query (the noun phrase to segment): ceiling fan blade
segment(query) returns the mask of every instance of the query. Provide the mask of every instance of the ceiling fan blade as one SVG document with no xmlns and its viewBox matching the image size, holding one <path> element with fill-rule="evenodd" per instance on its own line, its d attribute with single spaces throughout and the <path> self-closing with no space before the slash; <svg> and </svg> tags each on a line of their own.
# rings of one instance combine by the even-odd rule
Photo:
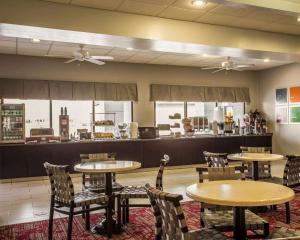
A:
<svg viewBox="0 0 300 240">
<path fill-rule="evenodd" d="M 100 65 L 104 65 L 105 63 L 105 62 L 94 59 L 84 59 L 87 61 L 94 64 Z"/>
<path fill-rule="evenodd" d="M 103 60 L 112 60 L 115 58 L 111 56 L 90 56 L 90 59 Z"/>
<path fill-rule="evenodd" d="M 78 60 L 76 58 L 72 58 L 74 59 L 71 59 L 63 63 L 67 63 L 67 64 Z"/>
<path fill-rule="evenodd" d="M 223 67 L 205 67 L 200 69 L 206 70 L 217 69 L 221 69 Z"/>
<path fill-rule="evenodd" d="M 221 71 L 225 70 L 227 69 L 222 68 L 217 70 L 212 72 L 213 74 Z"/>
</svg>

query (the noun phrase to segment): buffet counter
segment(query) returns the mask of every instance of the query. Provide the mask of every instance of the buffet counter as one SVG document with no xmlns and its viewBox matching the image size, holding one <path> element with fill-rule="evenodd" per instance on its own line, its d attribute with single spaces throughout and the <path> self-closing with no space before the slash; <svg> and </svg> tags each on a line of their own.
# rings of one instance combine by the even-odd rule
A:
<svg viewBox="0 0 300 240">
<path fill-rule="evenodd" d="M 113 152 L 117 154 L 117 159 L 137 161 L 141 163 L 142 168 L 158 167 L 161 158 L 164 154 L 168 154 L 170 158 L 169 166 L 174 166 L 196 164 L 200 164 L 205 162 L 202 152 L 204 151 L 233 153 L 240 152 L 240 146 L 247 146 L 272 147 L 272 134 L 265 135 L 251 135 L 245 136 L 231 135 L 227 136 L 201 135 L 193 137 L 169 138 L 164 137 L 155 139 L 119 139 L 112 139 L 93 141 L 72 142 L 40 144 L 0 144 L 0 179 L 5 179 L 31 177 L 42 176 L 46 175 L 43 165 L 45 161 L 55 164 L 59 164 L 74 165 L 80 161 L 80 154 L 89 153 L 111 153 Z"/>
</svg>

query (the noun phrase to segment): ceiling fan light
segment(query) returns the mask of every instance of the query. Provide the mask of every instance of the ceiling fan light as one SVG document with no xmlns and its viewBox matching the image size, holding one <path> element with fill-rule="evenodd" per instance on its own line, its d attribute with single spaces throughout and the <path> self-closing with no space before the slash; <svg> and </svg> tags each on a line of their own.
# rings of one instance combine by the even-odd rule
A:
<svg viewBox="0 0 300 240">
<path fill-rule="evenodd" d="M 200 7 L 200 8 L 205 6 L 207 3 L 207 1 L 205 0 L 193 0 L 191 3 L 193 6 Z"/>
</svg>

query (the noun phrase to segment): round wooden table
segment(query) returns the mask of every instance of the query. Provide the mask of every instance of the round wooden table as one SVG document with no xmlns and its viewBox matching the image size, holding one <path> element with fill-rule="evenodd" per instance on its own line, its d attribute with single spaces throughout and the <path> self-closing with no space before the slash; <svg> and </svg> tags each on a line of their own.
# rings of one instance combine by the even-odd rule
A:
<svg viewBox="0 0 300 240">
<path fill-rule="evenodd" d="M 104 173 L 106 177 L 106 184 L 105 193 L 108 197 L 108 203 L 106 216 L 106 220 L 101 223 L 96 225 L 93 229 L 94 232 L 101 234 L 107 234 L 108 238 L 112 237 L 112 233 L 121 233 L 121 228 L 120 221 L 117 222 L 117 224 L 112 224 L 115 222 L 112 215 L 113 215 L 114 198 L 112 186 L 112 173 L 118 173 L 133 170 L 141 167 L 141 163 L 133 161 L 113 160 L 115 161 L 107 161 L 95 162 L 81 163 L 74 166 L 74 170 L 78 172 L 87 173 Z M 114 230 L 114 225 L 116 227 Z"/>
<path fill-rule="evenodd" d="M 235 239 L 246 239 L 245 212 L 245 207 L 266 206 L 280 204 L 291 201 L 294 198 L 295 194 L 293 190 L 282 185 L 264 182 L 256 181 L 228 180 L 223 181 L 216 181 L 194 184 L 189 186 L 186 191 L 187 196 L 197 201 L 215 205 L 232 206 L 234 211 L 234 235 Z"/>
<path fill-rule="evenodd" d="M 267 153 L 237 153 L 235 154 L 231 154 L 227 156 L 228 159 L 233 160 L 247 162 L 252 162 L 252 179 L 255 181 L 259 180 L 259 174 L 258 163 L 260 162 L 273 161 L 277 161 L 285 159 L 283 155 Z"/>
</svg>

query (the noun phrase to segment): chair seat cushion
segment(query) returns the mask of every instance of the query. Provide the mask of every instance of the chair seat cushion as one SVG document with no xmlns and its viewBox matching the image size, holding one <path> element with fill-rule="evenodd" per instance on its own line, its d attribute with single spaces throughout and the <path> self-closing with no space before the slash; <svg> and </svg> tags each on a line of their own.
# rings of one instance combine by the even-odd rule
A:
<svg viewBox="0 0 300 240">
<path fill-rule="evenodd" d="M 84 189 L 92 192 L 99 193 L 105 193 L 105 185 L 103 184 L 99 185 L 101 184 L 91 184 L 84 186 Z M 120 184 L 116 182 L 114 182 L 112 186 L 113 192 L 117 192 L 122 190 L 123 188 L 124 187 Z"/>
<path fill-rule="evenodd" d="M 108 198 L 106 195 L 95 193 L 88 191 L 82 191 L 84 192 L 75 193 L 74 198 L 75 207 L 80 207 L 89 205 L 94 204 L 99 204 L 104 205 L 107 203 L 108 199 Z"/>
<path fill-rule="evenodd" d="M 300 231 L 298 230 L 290 229 L 283 227 L 275 227 L 271 234 L 267 237 L 264 239 L 275 239 L 279 240 L 288 239 L 300 239 Z"/>
<path fill-rule="evenodd" d="M 120 197 L 123 198 L 148 198 L 147 192 L 145 187 L 143 186 L 125 186 L 119 193 Z"/>
<path fill-rule="evenodd" d="M 197 230 L 193 231 L 190 231 L 189 234 L 190 240 L 225 240 L 229 240 L 229 238 L 225 236 L 221 233 L 213 229 L 210 229 L 204 228 L 202 229 Z"/>
<path fill-rule="evenodd" d="M 233 222 L 233 212 L 234 211 L 231 210 L 227 211 L 216 211 L 206 212 L 203 214 L 201 214 L 201 218 L 205 225 L 209 228 L 214 228 L 220 231 L 231 231 L 234 229 Z M 249 230 L 264 230 L 264 228 L 265 224 L 269 224 L 266 221 L 259 216 L 248 210 L 245 211 L 246 225 L 246 229 Z"/>
</svg>

